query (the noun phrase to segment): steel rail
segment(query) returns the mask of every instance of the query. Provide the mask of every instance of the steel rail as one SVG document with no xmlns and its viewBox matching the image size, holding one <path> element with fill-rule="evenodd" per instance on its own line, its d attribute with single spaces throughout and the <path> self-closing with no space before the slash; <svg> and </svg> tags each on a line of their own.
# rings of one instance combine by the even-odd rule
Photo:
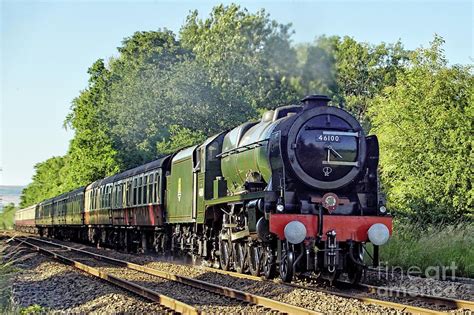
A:
<svg viewBox="0 0 474 315">
<path fill-rule="evenodd" d="M 45 254 L 67 265 L 69 265 L 96 277 L 104 280 L 121 288 L 145 298 L 154 302 L 157 302 L 161 305 L 167 308 L 183 314 L 200 314 L 200 311 L 194 307 L 172 298 L 131 282 L 103 272 L 97 269 L 59 254 L 49 250 L 40 247 L 25 240 L 19 240 L 21 243 L 26 245 L 41 253 Z"/>
<path fill-rule="evenodd" d="M 397 297 L 404 297 L 417 299 L 433 305 L 443 306 L 457 310 L 462 309 L 474 310 L 474 302 L 470 301 L 450 298 L 426 295 L 408 291 L 383 287 L 374 286 L 365 284 L 359 284 L 359 287 L 367 291 L 367 293 L 376 294 L 382 293 L 387 294 L 391 294 Z M 278 282 L 280 284 L 293 287 L 321 292 L 347 298 L 353 298 L 358 300 L 367 304 L 374 304 L 419 314 L 445 314 L 444 312 L 393 302 L 371 298 L 360 295 L 351 295 L 340 292 L 336 292 L 320 288 L 314 288 L 302 285 L 291 283 L 286 283 Z M 257 281 L 266 281 L 277 282 L 272 280 L 266 280 L 263 278 L 245 274 L 238 273 L 231 271 L 226 271 L 209 267 L 201 267 L 203 269 L 244 279 L 247 279 Z"/>
<path fill-rule="evenodd" d="M 453 275 L 454 276 L 447 276 L 443 279 L 440 279 L 443 281 L 456 282 L 465 284 L 474 285 L 474 278 L 461 277 Z M 409 276 L 418 277 L 423 279 L 427 279 L 426 275 L 417 273 L 412 273 L 405 271 L 401 271 L 401 274 L 405 276 Z M 369 266 L 367 269 L 368 271 L 378 273 L 382 272 L 387 273 L 385 272 L 387 271 L 382 268 L 388 266 L 383 266 L 375 268 Z"/>
<path fill-rule="evenodd" d="M 461 309 L 465 309 L 474 310 L 474 302 L 465 300 L 455 299 L 437 296 L 432 296 L 401 289 L 390 288 L 386 287 L 370 285 L 366 284 L 359 284 L 358 286 L 367 290 L 368 293 L 377 294 L 384 294 L 397 296 L 408 297 L 413 297 L 417 299 L 421 300 L 427 303 L 440 306 L 444 306 L 448 308 Z"/>
<path fill-rule="evenodd" d="M 274 300 L 246 292 L 218 285 L 200 280 L 165 272 L 155 269 L 122 260 L 83 250 L 37 238 L 31 238 L 31 239 L 55 246 L 72 251 L 80 252 L 80 253 L 91 256 L 98 259 L 106 261 L 138 271 L 190 286 L 231 298 L 254 304 L 284 313 L 293 314 L 321 315 L 322 313 Z"/>
<path fill-rule="evenodd" d="M 444 306 L 448 308 L 474 310 L 474 302 L 470 301 L 421 294 L 404 290 L 375 286 L 364 284 L 359 284 L 359 288 L 363 288 L 367 293 L 376 294 L 384 293 L 397 297 L 413 298 L 433 305 Z M 298 284 L 278 282 L 278 284 L 284 285 L 296 288 L 316 291 L 345 298 L 349 298 L 356 299 L 366 304 L 373 304 L 409 312 L 416 314 L 445 314 L 445 312 L 438 311 L 420 307 L 368 297 L 359 294 L 354 295 L 318 288 L 314 288 Z M 130 268 L 161 277 L 167 277 L 167 279 L 180 282 L 189 280 L 195 281 L 196 287 L 200 287 L 199 280 L 177 275 L 171 274 L 176 280 L 168 278 L 165 273 L 155 269 L 93 253 L 79 249 L 37 238 L 32 239 L 44 242 L 56 246 L 82 252 L 85 254 L 101 257 L 111 262 L 116 261 L 117 264 L 121 264 Z M 269 281 L 275 283 L 277 282 L 273 280 L 266 280 L 262 277 L 258 277 L 250 275 L 208 267 L 199 267 L 206 270 L 244 279 L 259 281 Z M 238 293 L 234 296 L 232 292 L 233 291 L 248 294 L 234 289 L 222 287 L 212 284 L 210 284 L 217 287 L 216 290 L 223 289 L 233 290 L 231 291 L 224 291 L 223 294 L 229 294 L 228 297 L 240 299 L 239 296 L 246 299 L 247 302 L 263 305 L 254 301 L 250 298 Z M 261 299 L 269 299 L 256 296 Z M 278 301 L 269 300 L 273 303 Z M 273 307 L 267 306 L 268 307 L 274 309 Z M 189 283 L 181 282 L 185 284 Z M 277 302 L 283 304 L 285 303 Z"/>
</svg>

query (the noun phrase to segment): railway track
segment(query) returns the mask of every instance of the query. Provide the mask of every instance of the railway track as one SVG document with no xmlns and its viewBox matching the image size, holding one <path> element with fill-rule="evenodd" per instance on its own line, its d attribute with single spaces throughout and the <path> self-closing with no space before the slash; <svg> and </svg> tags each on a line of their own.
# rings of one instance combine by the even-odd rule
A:
<svg viewBox="0 0 474 315">
<path fill-rule="evenodd" d="M 334 295 L 345 298 L 354 298 L 366 304 L 374 304 L 416 314 L 443 314 L 449 311 L 474 311 L 474 302 L 471 301 L 421 294 L 409 291 L 365 284 L 360 284 L 355 288 L 353 288 L 350 294 L 333 290 L 324 289 L 320 287 L 316 288 L 308 284 L 284 283 L 278 280 L 266 280 L 261 277 L 238 273 L 231 271 L 226 271 L 209 267 L 201 267 L 207 270 L 235 277 L 257 281 L 270 281 L 279 283 L 279 284 L 296 288 L 307 289 Z M 411 304 L 408 304 L 385 300 L 367 296 L 367 294 L 372 295 L 393 297 L 397 299 L 403 299 Z M 345 282 L 338 282 L 347 288 L 349 283 Z M 424 305 L 424 307 L 417 306 L 412 304 L 417 304 Z M 357 290 L 361 293 L 355 293 L 353 289 Z"/>
<path fill-rule="evenodd" d="M 311 284 L 288 284 L 275 281 L 271 281 L 283 286 L 316 291 L 348 299 L 356 299 L 366 304 L 378 305 L 383 307 L 416 314 L 436 314 L 451 311 L 474 310 L 474 302 L 462 300 L 417 294 L 412 292 L 369 285 L 360 285 L 357 289 L 353 289 L 343 292 L 311 286 Z M 140 265 L 79 249 L 40 239 L 33 239 L 50 245 L 76 251 L 91 256 L 100 257 L 121 266 L 159 276 L 167 279 L 185 284 L 195 283 L 195 287 L 201 287 L 203 281 L 181 276 L 174 274 L 170 274 Z M 251 297 L 252 294 L 228 288 L 223 288 L 212 283 L 213 290 L 221 291 L 224 295 L 226 291 L 228 297 L 239 298 L 250 303 L 259 304 L 262 302 L 268 302 L 272 303 L 277 302 L 261 297 Z M 267 281 L 262 278 L 239 273 L 206 267 L 200 267 L 210 272 L 223 274 L 233 277 L 255 281 Z M 264 306 L 270 309 L 276 309 L 281 312 L 291 313 L 302 312 L 309 313 L 309 310 L 299 309 L 277 309 L 271 303 Z M 381 298 L 381 296 L 386 296 L 391 297 L 391 300 Z"/>
<path fill-rule="evenodd" d="M 94 276 L 100 278 L 143 297 L 159 303 L 164 307 L 183 314 L 193 314 L 235 311 L 253 313 L 259 312 L 272 313 L 305 314 L 322 314 L 320 313 L 246 292 L 183 276 L 161 271 L 136 264 L 64 245 L 38 238 L 23 238 L 17 240 L 25 245 Z M 161 288 L 173 289 L 181 291 L 180 298 L 168 296 L 144 284 L 149 284 L 153 282 L 164 283 L 169 285 L 162 285 Z M 207 304 L 213 304 L 220 305 L 218 310 Z M 112 270 L 118 266 L 120 272 Z M 212 294 L 202 294 L 202 290 Z M 230 304 L 227 309 L 222 306 Z"/>
</svg>

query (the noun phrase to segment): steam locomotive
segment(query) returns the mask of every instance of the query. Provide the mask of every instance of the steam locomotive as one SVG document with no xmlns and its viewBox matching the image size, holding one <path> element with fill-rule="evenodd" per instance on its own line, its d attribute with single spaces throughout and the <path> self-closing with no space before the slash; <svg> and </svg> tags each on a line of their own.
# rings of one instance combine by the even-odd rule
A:
<svg viewBox="0 0 474 315">
<path fill-rule="evenodd" d="M 227 270 L 231 269 L 272 278 L 278 273 L 283 281 L 290 282 L 296 274 L 316 274 L 334 281 L 344 272 L 351 283 L 358 283 L 365 265 L 363 260 L 365 244 L 370 241 L 374 246 L 374 264 L 378 259 L 378 247 L 388 241 L 392 230 L 392 218 L 388 215 L 380 192 L 377 172 L 379 150 L 376 136 L 366 136 L 359 122 L 347 112 L 337 107 L 328 106 L 329 97 L 320 95 L 312 95 L 303 99 L 300 105 L 285 106 L 265 112 L 260 121 L 245 123 L 231 130 L 215 135 L 199 145 L 187 148 L 152 162 L 92 183 L 68 193 L 47 200 L 17 213 L 16 228 L 37 231 L 40 235 L 95 243 L 95 244 L 136 251 L 154 250 L 160 253 L 184 253 L 207 264 Z"/>
</svg>

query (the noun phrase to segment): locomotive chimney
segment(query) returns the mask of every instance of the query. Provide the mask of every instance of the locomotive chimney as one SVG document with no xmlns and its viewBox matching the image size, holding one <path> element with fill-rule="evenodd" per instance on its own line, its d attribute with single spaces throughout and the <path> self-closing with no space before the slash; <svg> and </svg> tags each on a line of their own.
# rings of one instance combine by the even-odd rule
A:
<svg viewBox="0 0 474 315">
<path fill-rule="evenodd" d="M 328 102 L 331 100 L 328 96 L 324 95 L 309 95 L 302 99 L 301 101 L 304 105 L 304 110 L 307 110 L 316 107 L 323 106 L 327 106 Z"/>
</svg>

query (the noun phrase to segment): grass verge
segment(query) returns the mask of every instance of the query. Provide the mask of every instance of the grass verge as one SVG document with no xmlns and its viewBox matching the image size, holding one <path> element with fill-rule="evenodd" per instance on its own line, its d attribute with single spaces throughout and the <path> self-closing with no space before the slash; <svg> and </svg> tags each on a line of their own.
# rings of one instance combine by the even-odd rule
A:
<svg viewBox="0 0 474 315">
<path fill-rule="evenodd" d="M 452 273 L 452 269 L 455 269 L 456 276 L 474 278 L 474 225 L 471 221 L 452 225 L 424 226 L 420 224 L 394 220 L 393 235 L 387 244 L 381 247 L 380 256 L 381 261 L 392 267 L 400 267 L 405 271 L 420 273 L 425 276 L 434 277 L 443 277 L 443 267 L 445 275 L 450 277 Z"/>
</svg>

